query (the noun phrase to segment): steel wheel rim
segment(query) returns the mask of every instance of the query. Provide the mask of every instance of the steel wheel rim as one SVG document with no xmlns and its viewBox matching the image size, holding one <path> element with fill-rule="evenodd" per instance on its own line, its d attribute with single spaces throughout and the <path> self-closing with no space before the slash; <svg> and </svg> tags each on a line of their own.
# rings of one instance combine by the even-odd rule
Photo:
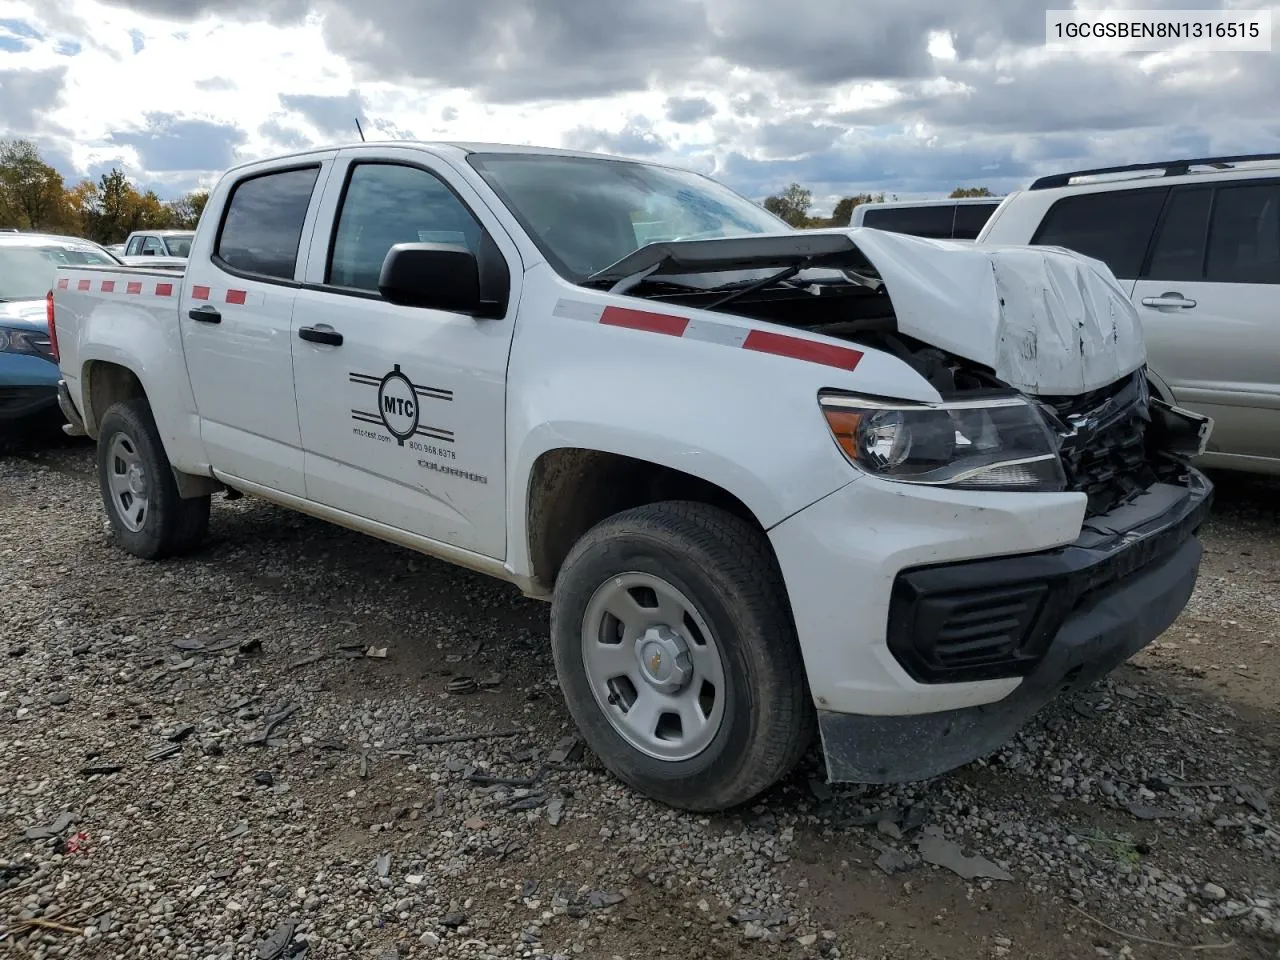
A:
<svg viewBox="0 0 1280 960">
<path fill-rule="evenodd" d="M 139 532 L 145 524 L 149 508 L 149 484 L 146 470 L 136 444 L 126 433 L 117 433 L 109 440 L 107 461 L 107 476 L 113 510 L 118 520 L 131 532 Z"/>
<path fill-rule="evenodd" d="M 617 574 L 597 588 L 587 604 L 581 633 L 583 664 L 594 698 L 615 731 L 635 748 L 649 757 L 670 762 L 688 761 L 705 750 L 715 738 L 724 719 L 727 691 L 725 663 L 716 639 L 694 604 L 677 588 L 661 577 L 639 572 Z"/>
</svg>

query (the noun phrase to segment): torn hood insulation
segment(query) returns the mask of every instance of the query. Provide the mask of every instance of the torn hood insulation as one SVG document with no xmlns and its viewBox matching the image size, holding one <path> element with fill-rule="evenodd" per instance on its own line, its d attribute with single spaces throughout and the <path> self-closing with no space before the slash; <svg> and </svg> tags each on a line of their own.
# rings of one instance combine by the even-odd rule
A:
<svg viewBox="0 0 1280 960">
<path fill-rule="evenodd" d="M 1010 386 L 1033 395 L 1079 395 L 1111 384 L 1146 363 L 1139 318 L 1125 291 L 1103 263 L 1060 247 L 972 244 L 933 240 L 867 228 L 850 228 L 703 240 L 660 242 L 646 245 L 589 279 L 613 282 L 620 291 L 638 278 L 773 269 L 804 263 L 807 268 L 846 271 L 845 276 L 884 283 L 901 333 L 987 367 Z"/>
</svg>

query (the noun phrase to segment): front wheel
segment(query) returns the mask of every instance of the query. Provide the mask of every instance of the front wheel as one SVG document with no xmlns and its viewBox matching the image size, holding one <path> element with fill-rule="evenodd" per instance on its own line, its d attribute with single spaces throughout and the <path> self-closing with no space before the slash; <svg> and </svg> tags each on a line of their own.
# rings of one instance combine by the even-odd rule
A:
<svg viewBox="0 0 1280 960">
<path fill-rule="evenodd" d="M 113 404 L 102 418 L 98 440 L 98 476 L 105 509 L 116 540 L 131 554 L 152 560 L 192 551 L 201 543 L 207 530 L 210 513 L 210 496 L 182 499 L 148 404 L 142 397 Z"/>
<path fill-rule="evenodd" d="M 700 503 L 664 502 L 628 510 L 599 523 L 573 547 L 557 579 L 550 618 L 556 670 L 570 709 L 588 745 L 615 775 L 641 792 L 671 806 L 696 811 L 722 810 L 748 802 L 787 773 L 813 739 L 813 709 L 782 581 L 767 541 L 760 531 L 731 513 Z"/>
</svg>

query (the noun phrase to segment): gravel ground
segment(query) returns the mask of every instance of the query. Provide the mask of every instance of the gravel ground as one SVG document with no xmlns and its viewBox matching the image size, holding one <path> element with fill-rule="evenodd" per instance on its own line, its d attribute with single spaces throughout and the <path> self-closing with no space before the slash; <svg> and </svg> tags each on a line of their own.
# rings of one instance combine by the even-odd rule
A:
<svg viewBox="0 0 1280 960">
<path fill-rule="evenodd" d="M 495 582 L 250 499 L 216 502 L 210 541 L 197 557 L 156 565 L 114 548 L 104 528 L 88 444 L 65 441 L 0 457 L 0 942 L 18 956 L 128 958 L 655 957 L 824 956 L 833 958 L 1178 957 L 1197 946 L 1217 958 L 1280 958 L 1280 706 L 1276 627 L 1280 595 L 1280 482 L 1225 478 L 1206 538 L 1209 552 L 1194 602 L 1162 640 L 1097 688 L 1051 707 L 1002 752 L 944 778 L 897 788 L 828 788 L 815 749 L 798 772 L 749 811 L 709 818 L 675 813 L 624 790 L 574 741 L 547 651 L 547 608 Z"/>
</svg>

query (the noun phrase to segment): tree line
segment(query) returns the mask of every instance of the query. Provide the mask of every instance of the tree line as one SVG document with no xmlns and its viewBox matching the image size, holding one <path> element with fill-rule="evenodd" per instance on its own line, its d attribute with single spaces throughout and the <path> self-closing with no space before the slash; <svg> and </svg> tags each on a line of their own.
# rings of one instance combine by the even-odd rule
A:
<svg viewBox="0 0 1280 960">
<path fill-rule="evenodd" d="M 886 193 L 862 193 L 840 199 L 835 206 L 830 217 L 814 217 L 809 214 L 812 204 L 812 191 L 794 182 L 780 193 L 767 197 L 762 206 L 794 227 L 807 228 L 850 226 L 855 207 L 864 203 L 886 202 Z M 972 187 L 958 187 L 951 192 L 950 198 L 981 197 L 995 196 L 986 186 Z M 896 194 L 890 199 L 897 200 Z"/>
<path fill-rule="evenodd" d="M 208 191 L 193 191 L 173 201 L 161 201 L 153 190 L 139 192 L 120 169 L 114 168 L 96 181 L 87 178 L 69 187 L 59 173 L 42 159 L 35 144 L 25 139 L 0 140 L 0 227 L 12 227 L 20 230 L 79 236 L 103 244 L 121 243 L 132 231 L 150 229 L 194 229 L 208 198 Z"/>
</svg>

